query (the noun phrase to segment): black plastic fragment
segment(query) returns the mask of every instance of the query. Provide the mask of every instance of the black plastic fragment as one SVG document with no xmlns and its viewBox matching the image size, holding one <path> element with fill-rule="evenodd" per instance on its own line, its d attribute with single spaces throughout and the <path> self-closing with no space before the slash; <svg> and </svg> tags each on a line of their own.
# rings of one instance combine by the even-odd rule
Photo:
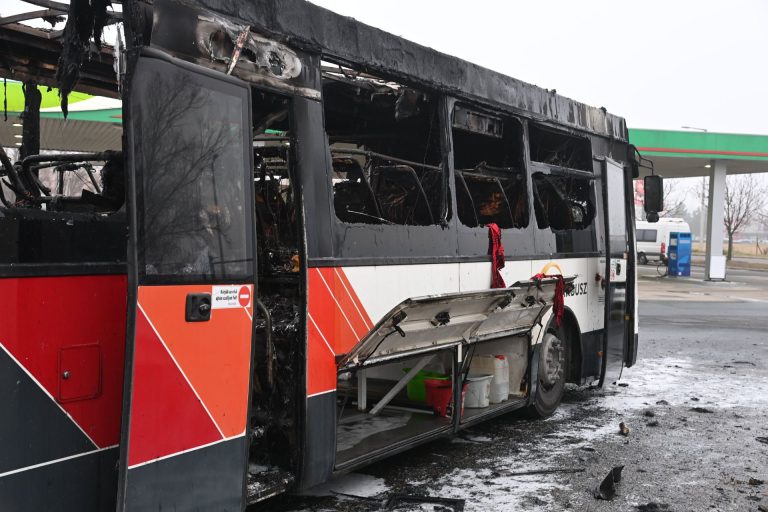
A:
<svg viewBox="0 0 768 512">
<path fill-rule="evenodd" d="M 386 500 L 383 510 L 397 510 L 398 507 L 411 504 L 430 504 L 439 505 L 449 510 L 456 512 L 464 512 L 465 500 L 463 499 L 437 497 L 416 495 L 394 494 Z"/>
<path fill-rule="evenodd" d="M 621 481 L 623 466 L 616 466 L 610 470 L 599 486 L 594 491 L 594 496 L 596 499 L 611 500 L 616 496 L 616 484 Z"/>
</svg>

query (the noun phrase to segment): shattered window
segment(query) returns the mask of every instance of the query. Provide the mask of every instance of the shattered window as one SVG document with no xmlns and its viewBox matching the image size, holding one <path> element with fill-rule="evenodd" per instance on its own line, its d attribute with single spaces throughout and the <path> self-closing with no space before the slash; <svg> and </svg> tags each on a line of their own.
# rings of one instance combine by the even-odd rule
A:
<svg viewBox="0 0 768 512">
<path fill-rule="evenodd" d="M 529 137 L 530 157 L 531 161 L 544 163 L 553 166 L 592 172 L 592 157 L 590 141 L 585 138 L 578 137 L 550 130 L 531 124 L 529 124 Z"/>
<path fill-rule="evenodd" d="M 554 231 L 561 230 L 582 230 L 591 225 L 595 215 L 595 208 L 592 190 L 591 179 L 583 177 L 566 175 L 562 176 L 540 173 L 533 173 L 533 184 L 536 220 L 539 228 L 550 228 Z"/>
<path fill-rule="evenodd" d="M 474 227 L 495 223 L 502 228 L 522 228 L 527 226 L 529 214 L 526 183 L 523 160 L 522 127 L 518 121 L 477 112 L 458 106 L 453 111 L 453 139 L 457 214 L 464 225 Z"/>
<path fill-rule="evenodd" d="M 435 99 L 429 95 L 398 83 L 385 80 L 339 66 L 323 64 L 323 91 L 326 132 L 331 146 L 333 195 L 334 210 L 338 219 L 348 223 L 393 225 L 438 225 L 447 218 L 446 202 L 447 188 L 443 169 L 438 114 Z"/>
</svg>

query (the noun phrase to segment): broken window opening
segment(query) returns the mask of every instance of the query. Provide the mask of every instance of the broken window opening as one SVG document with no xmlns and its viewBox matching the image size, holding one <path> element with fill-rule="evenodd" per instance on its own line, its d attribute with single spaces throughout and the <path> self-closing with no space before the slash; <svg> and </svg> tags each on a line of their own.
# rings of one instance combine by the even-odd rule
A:
<svg viewBox="0 0 768 512">
<path fill-rule="evenodd" d="M 528 195 L 524 167 L 522 129 L 521 123 L 513 119 L 500 117 L 473 110 L 457 105 L 453 113 L 453 139 L 456 195 L 459 219 L 465 226 L 474 227 L 495 223 L 502 228 L 526 228 L 529 222 Z"/>
<path fill-rule="evenodd" d="M 591 225 L 596 213 L 592 189 L 592 179 L 583 177 L 568 175 L 558 176 L 539 172 L 533 174 L 535 213 L 538 227 L 542 229 L 549 227 L 552 231 L 567 230 L 583 230 Z"/>
<path fill-rule="evenodd" d="M 446 220 L 446 187 L 439 134 L 440 130 L 436 101 L 429 95 L 403 85 L 339 66 L 323 63 L 323 90 L 326 130 L 330 145 L 333 167 L 332 175 L 334 207 L 338 220 L 348 223 L 390 225 L 436 225 Z"/>
<path fill-rule="evenodd" d="M 539 162 L 559 167 L 593 172 L 591 144 L 587 138 L 579 137 L 529 124 L 529 137 L 530 159 L 535 162 Z"/>
<path fill-rule="evenodd" d="M 90 269 L 103 268 L 111 272 L 125 272 L 127 219 L 125 212 L 126 180 L 122 150 L 122 127 L 120 123 L 120 104 L 115 101 L 110 117 L 89 122 L 74 120 L 65 122 L 54 112 L 45 112 L 41 115 L 37 106 L 44 100 L 47 109 L 60 105 L 57 91 L 29 81 L 9 81 L 6 86 L 23 93 L 25 102 L 9 101 L 9 118 L 2 127 L 4 132 L 14 136 L 10 141 L 19 140 L 13 149 L 3 150 L 0 157 L 0 233 L 6 241 L 0 252 L 0 265 L 89 265 Z M 74 90 L 70 95 L 78 101 L 98 100 L 102 105 L 113 100 L 93 96 Z M 94 128 L 98 125 L 97 135 L 82 136 L 84 128 Z M 30 108 L 29 97 L 36 97 L 34 108 Z"/>
</svg>

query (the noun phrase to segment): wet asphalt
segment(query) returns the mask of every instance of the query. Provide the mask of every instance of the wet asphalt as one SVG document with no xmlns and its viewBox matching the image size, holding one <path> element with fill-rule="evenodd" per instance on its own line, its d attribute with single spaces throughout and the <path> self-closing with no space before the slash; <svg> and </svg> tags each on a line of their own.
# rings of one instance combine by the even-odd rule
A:
<svg viewBox="0 0 768 512">
<path fill-rule="evenodd" d="M 557 413 L 547 420 L 526 420 L 510 414 L 484 423 L 452 438 L 438 440 L 390 458 L 331 482 L 320 496 L 284 496 L 255 507 L 252 511 L 358 511 L 381 510 L 382 500 L 396 493 L 427 495 L 464 499 L 466 511 L 546 510 L 607 511 L 747 511 L 768 510 L 768 296 L 739 300 L 732 290 L 738 283 L 730 285 L 727 301 L 717 301 L 717 292 L 701 302 L 695 292 L 687 299 L 648 292 L 640 303 L 641 341 L 637 366 L 625 370 L 619 385 L 609 385 L 602 389 L 569 388 Z M 593 493 L 611 468 L 625 466 L 612 500 L 597 500 Z M 396 510 L 452 510 L 431 505 Z M 626 437 L 618 432 L 621 421 L 630 429 Z"/>
</svg>

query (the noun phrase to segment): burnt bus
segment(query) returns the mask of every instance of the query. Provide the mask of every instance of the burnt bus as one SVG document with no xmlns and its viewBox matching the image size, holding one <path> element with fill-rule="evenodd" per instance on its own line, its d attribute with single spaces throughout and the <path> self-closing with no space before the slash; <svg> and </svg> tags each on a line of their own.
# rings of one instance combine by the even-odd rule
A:
<svg viewBox="0 0 768 512">
<path fill-rule="evenodd" d="M 640 165 L 622 118 L 402 39 L 300 0 L 124 0 L 118 14 L 95 2 L 92 10 L 71 6 L 63 38 L 13 22 L 0 25 L 3 77 L 60 88 L 64 108 L 70 91 L 123 100 L 113 137 L 89 138 L 86 124 L 71 111 L 62 137 L 68 148 L 46 141 L 49 120 L 29 108 L 25 114 L 22 156 L 13 161 L 2 153 L 0 377 L 0 511 L 55 511 L 236 510 L 284 491 L 309 488 L 333 476 L 496 416 L 516 411 L 544 417 L 556 411 L 566 382 L 582 385 L 612 383 L 636 360 L 638 336 L 631 181 Z M 496 403 L 464 407 L 471 376 L 488 359 L 505 359 L 509 386 Z M 104 23 L 118 25 L 115 46 L 94 50 Z M 74 175 L 87 182 L 74 194 L 60 184 Z M 35 136 L 48 151 L 34 155 Z M 76 24 L 93 28 L 85 37 Z"/>
</svg>

